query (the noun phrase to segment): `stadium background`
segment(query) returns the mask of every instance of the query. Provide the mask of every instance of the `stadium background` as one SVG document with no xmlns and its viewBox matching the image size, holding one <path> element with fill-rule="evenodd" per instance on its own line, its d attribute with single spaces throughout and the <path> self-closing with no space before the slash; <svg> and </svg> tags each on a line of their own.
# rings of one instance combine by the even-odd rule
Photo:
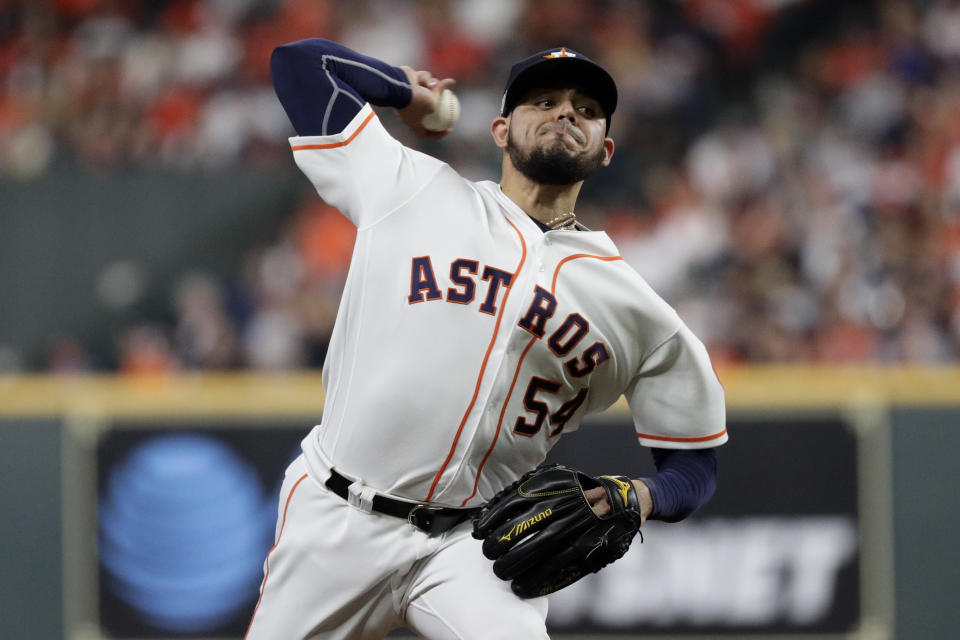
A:
<svg viewBox="0 0 960 640">
<path fill-rule="evenodd" d="M 950 637 L 960 621 L 950 598 L 960 587 L 952 452 L 960 442 L 960 209 L 960 8 L 955 2 L 790 0 L 510 1 L 0 0 L 0 466 L 3 515 L 0 624 L 12 638 L 237 637 L 255 589 L 267 510 L 289 443 L 318 418 L 323 402 L 318 376 L 353 239 L 349 223 L 317 200 L 291 163 L 285 137 L 292 132 L 270 89 L 266 60 L 275 44 L 309 36 L 327 36 L 397 64 L 405 63 L 457 78 L 463 116 L 449 139 L 423 146 L 475 179 L 497 176 L 499 160 L 487 133 L 510 61 L 558 43 L 590 53 L 618 78 L 622 99 L 610 133 L 619 143 L 614 164 L 585 187 L 580 212 L 590 226 L 607 229 L 629 260 L 706 341 L 729 394 L 732 438 L 716 502 L 690 522 L 651 536 L 614 577 L 590 582 L 578 599 L 557 601 L 555 628 L 569 634 L 747 635 L 887 638 Z M 612 457 L 628 423 L 621 406 L 583 429 Z M 658 606 L 587 612 L 580 603 L 617 591 Z M 190 509 L 215 512 L 206 530 L 179 530 Z M 689 608 L 663 595 L 672 590 L 699 595 Z M 726 555 L 751 571 L 736 575 L 715 560 Z M 222 540 L 220 555 L 196 543 L 199 536 Z M 576 459 L 582 446 L 557 452 Z"/>
</svg>

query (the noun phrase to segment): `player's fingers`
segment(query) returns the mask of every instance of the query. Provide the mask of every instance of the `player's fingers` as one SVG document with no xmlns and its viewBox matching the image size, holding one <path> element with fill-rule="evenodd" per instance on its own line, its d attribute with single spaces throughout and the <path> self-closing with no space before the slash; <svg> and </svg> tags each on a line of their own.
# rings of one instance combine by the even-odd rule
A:
<svg viewBox="0 0 960 640">
<path fill-rule="evenodd" d="M 602 517 L 610 513 L 611 507 L 608 501 L 606 491 L 601 487 L 597 487 L 584 492 L 596 515 Z"/>
<path fill-rule="evenodd" d="M 606 491 L 601 487 L 596 487 L 584 491 L 584 494 L 587 498 L 590 503 L 593 504 L 602 498 L 606 497 Z"/>
<path fill-rule="evenodd" d="M 445 78 L 438 81 L 436 86 L 432 88 L 437 92 L 441 92 L 445 89 L 448 89 L 456 83 L 456 80 L 452 78 Z"/>
<path fill-rule="evenodd" d="M 609 503 L 605 500 L 593 504 L 593 510 L 596 515 L 601 518 L 607 516 L 611 511 L 611 507 Z"/>
<path fill-rule="evenodd" d="M 428 71 L 424 70 L 416 71 L 417 80 L 419 84 L 432 90 L 439 81 Z"/>
</svg>

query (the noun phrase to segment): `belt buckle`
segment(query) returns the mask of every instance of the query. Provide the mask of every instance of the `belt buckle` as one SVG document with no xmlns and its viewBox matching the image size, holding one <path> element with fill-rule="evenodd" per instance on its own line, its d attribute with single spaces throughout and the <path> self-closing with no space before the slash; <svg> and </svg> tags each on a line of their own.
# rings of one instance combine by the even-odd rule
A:
<svg viewBox="0 0 960 640">
<path fill-rule="evenodd" d="M 408 523 L 424 531 L 428 531 L 432 520 L 429 516 L 433 513 L 434 510 L 423 504 L 416 504 L 410 511 L 407 516 Z M 420 515 L 428 516 L 427 522 L 421 522 L 418 517 L 418 512 L 424 512 Z"/>
<path fill-rule="evenodd" d="M 407 515 L 407 519 L 408 523 L 413 525 L 414 514 L 420 509 L 423 508 L 423 504 L 417 504 L 411 509 Z"/>
</svg>

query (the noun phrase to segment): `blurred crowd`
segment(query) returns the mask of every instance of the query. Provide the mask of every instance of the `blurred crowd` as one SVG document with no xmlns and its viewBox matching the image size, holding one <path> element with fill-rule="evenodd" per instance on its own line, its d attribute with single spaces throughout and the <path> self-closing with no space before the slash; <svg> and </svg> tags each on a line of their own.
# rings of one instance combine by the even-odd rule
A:
<svg viewBox="0 0 960 640">
<path fill-rule="evenodd" d="M 590 227 L 606 229 L 629 261 L 703 339 L 717 362 L 946 362 L 960 356 L 960 2 L 949 0 L 372 0 L 0 0 L 0 174 L 28 181 L 62 161 L 101 171 L 158 167 L 192 170 L 292 164 L 286 138 L 293 132 L 271 89 L 267 59 L 276 44 L 313 36 L 329 37 L 375 57 L 456 78 L 463 115 L 449 138 L 424 145 L 392 126 L 397 136 L 439 156 L 473 179 L 497 179 L 500 159 L 488 133 L 510 63 L 534 51 L 561 44 L 585 52 L 610 70 L 622 94 L 610 135 L 618 142 L 613 164 L 586 184 L 578 213 Z M 350 255 L 354 228 L 336 211 L 307 193 L 278 235 L 251 249 L 234 282 L 185 269 L 166 317 L 120 328 L 114 356 L 99 365 L 79 340 L 60 341 L 48 350 L 46 368 L 62 371 L 102 366 L 128 371 L 237 368 L 284 369 L 321 366 Z"/>
</svg>

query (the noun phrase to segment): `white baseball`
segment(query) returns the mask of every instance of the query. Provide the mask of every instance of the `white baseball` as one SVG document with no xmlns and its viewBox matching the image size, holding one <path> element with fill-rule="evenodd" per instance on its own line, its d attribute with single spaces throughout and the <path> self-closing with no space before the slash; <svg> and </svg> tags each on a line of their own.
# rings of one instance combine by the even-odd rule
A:
<svg viewBox="0 0 960 640">
<path fill-rule="evenodd" d="M 451 127 L 459 117 L 460 107 L 459 101 L 455 93 L 448 89 L 444 89 L 441 93 L 438 102 L 437 107 L 435 111 L 423 117 L 422 124 L 425 129 L 436 132 L 443 131 Z"/>
</svg>

